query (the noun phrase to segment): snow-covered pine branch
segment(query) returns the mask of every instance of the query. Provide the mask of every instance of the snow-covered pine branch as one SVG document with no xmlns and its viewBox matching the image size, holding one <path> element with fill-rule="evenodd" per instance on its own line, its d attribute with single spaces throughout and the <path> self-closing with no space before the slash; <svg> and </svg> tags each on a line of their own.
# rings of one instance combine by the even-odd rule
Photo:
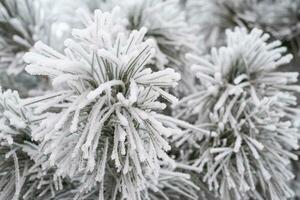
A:
<svg viewBox="0 0 300 200">
<path fill-rule="evenodd" d="M 109 1 L 100 1 L 90 0 L 88 5 L 95 5 L 93 6 L 87 6 L 92 9 L 105 7 L 108 10 L 115 6 L 119 6 L 121 9 L 121 13 L 127 19 L 126 28 L 130 31 L 146 27 L 148 31 L 145 36 L 146 39 L 150 38 L 154 40 L 157 53 L 153 58 L 155 61 L 154 68 L 162 69 L 166 67 L 178 67 L 178 70 L 184 70 L 182 62 L 184 54 L 190 50 L 197 50 L 196 45 L 198 38 L 196 34 L 197 32 L 197 26 L 189 25 L 186 21 L 186 12 L 182 9 L 178 0 L 162 1 L 164 0 L 156 0 L 152 1 L 148 0 L 131 0 L 119 1 L 115 0 Z M 189 34 L 189 38 L 185 36 Z"/>
<path fill-rule="evenodd" d="M 159 70 L 170 67 L 180 72 L 182 76 L 181 84 L 176 90 L 181 95 L 187 94 L 192 88 L 192 82 L 189 78 L 190 69 L 186 67 L 185 59 L 184 55 L 191 50 L 198 51 L 197 46 L 200 39 L 199 35 L 197 33 L 198 27 L 194 25 L 191 25 L 186 22 L 186 12 L 182 8 L 181 2 L 178 0 L 162 1 L 164 0 L 133 0 L 117 1 L 119 0 L 103 1 L 91 0 L 87 1 L 83 0 L 81 5 L 93 10 L 97 8 L 111 11 L 112 7 L 119 6 L 124 20 L 124 26 L 129 32 L 136 29 L 140 29 L 145 26 L 148 30 L 145 36 L 145 39 L 153 39 L 156 53 L 151 60 L 151 67 L 155 70 Z"/>
<path fill-rule="evenodd" d="M 47 27 L 43 10 L 41 10 L 41 3 L 35 0 L 31 1 L 25 0 L 0 0 L 0 24 L 1 22 L 0 31 L 0 53 L 0 64 L 1 68 L 7 69 L 7 74 L 16 74 L 20 73 L 24 69 L 25 65 L 23 61 L 23 57 L 24 53 L 28 51 L 32 47 L 36 41 L 41 40 L 47 42 L 50 32 L 49 27 Z"/>
<path fill-rule="evenodd" d="M 126 0 L 119 3 L 125 14 L 128 20 L 127 28 L 130 30 L 139 29 L 142 27 L 146 27 L 148 31 L 145 36 L 146 38 L 150 38 L 154 40 L 155 44 L 156 56 L 155 54 L 153 67 L 157 69 L 162 69 L 168 67 L 170 67 L 180 72 L 182 77 L 178 90 L 180 95 L 186 94 L 190 91 L 193 91 L 193 82 L 189 79 L 190 75 L 189 69 L 186 65 L 185 59 L 184 57 L 187 52 L 194 51 L 194 52 L 198 51 L 197 46 L 200 38 L 197 33 L 198 27 L 187 23 L 186 20 L 186 13 L 181 6 L 179 0 L 172 0 L 168 1 L 158 0 Z"/>
<path fill-rule="evenodd" d="M 196 125 L 209 129 L 213 134 L 209 137 L 204 137 L 196 132 L 176 139 L 179 144 L 189 143 L 197 149 L 192 151 L 193 167 L 199 167 L 200 175 L 210 188 L 223 199 L 245 199 L 249 198 L 276 199 L 289 199 L 295 194 L 289 187 L 288 181 L 294 177 L 289 168 L 290 159 L 297 159 L 297 156 L 291 151 L 299 148 L 298 143 L 299 135 L 297 129 L 292 126 L 292 120 L 300 111 L 294 107 L 297 105 L 295 93 L 300 92 L 300 87 L 296 85 L 298 73 L 278 71 L 280 66 L 288 64 L 293 57 L 289 54 L 285 54 L 286 50 L 279 41 L 268 42 L 269 35 L 257 29 L 253 29 L 250 33 L 241 28 L 237 28 L 233 31 L 227 29 L 227 45 L 217 49 L 213 48 L 209 59 L 194 55 L 187 55 L 192 64 L 192 68 L 199 82 L 198 86 L 198 92 L 184 98 L 178 103 L 178 116 L 189 120 L 193 120 Z M 198 157 L 194 155 L 198 148 Z M 194 140 L 198 140 L 197 145 Z"/>
<path fill-rule="evenodd" d="M 152 40 L 143 40 L 147 29 L 133 30 L 129 35 L 119 23 L 119 9 L 117 8 L 110 13 L 97 10 L 92 18 L 87 12 L 80 11 L 82 21 L 85 25 L 84 29 L 73 29 L 73 37 L 65 41 L 66 49 L 63 55 L 41 42 L 35 43 L 35 50 L 25 55 L 24 60 L 29 64 L 25 70 L 34 75 L 43 75 L 51 78 L 56 91 L 46 96 L 29 99 L 23 104 L 35 107 L 36 113 L 47 113 L 47 116 L 33 132 L 32 136 L 37 141 L 41 142 L 41 150 L 50 157 L 43 165 L 45 167 L 57 166 L 56 175 L 80 180 L 81 184 L 78 196 L 99 187 L 99 199 L 148 199 L 149 177 L 153 183 L 158 183 L 161 161 L 171 166 L 175 163 L 165 152 L 171 149 L 165 138 L 181 131 L 177 128 L 168 127 L 157 117 L 156 112 L 161 112 L 167 106 L 158 99 L 162 97 L 173 104 L 178 99 L 164 90 L 175 87 L 181 76 L 170 68 L 154 72 L 147 66 L 155 54 L 155 48 Z M 107 185 L 109 179 L 113 184 Z"/>
<path fill-rule="evenodd" d="M 41 77 L 37 78 L 24 73 L 25 64 L 23 60 L 23 55 L 31 49 L 35 43 L 40 40 L 52 46 L 60 47 L 62 46 L 60 41 L 63 37 L 63 29 L 61 26 L 61 22 L 58 23 L 58 19 L 61 20 L 61 14 L 56 14 L 57 10 L 54 5 L 47 4 L 46 1 L 34 0 L 0 0 L 0 84 L 3 89 L 11 89 L 18 90 L 20 95 L 24 97 L 49 88 L 47 80 Z"/>
<path fill-rule="evenodd" d="M 224 45 L 225 41 L 225 30 L 237 26 L 248 28 L 249 30 L 253 28 L 259 28 L 271 34 L 273 38 L 287 43 L 290 50 L 299 55 L 300 44 L 299 37 L 299 14 L 300 2 L 297 0 L 287 0 L 285 1 L 277 0 L 210 0 L 212 1 L 205 0 L 188 0 L 186 7 L 189 23 L 195 25 L 199 25 L 200 35 L 203 35 L 203 39 L 199 44 L 199 48 L 203 48 L 206 53 L 211 47 Z"/>
<path fill-rule="evenodd" d="M 141 193 L 141 199 L 161 200 L 161 199 L 165 200 L 172 199 L 176 200 L 187 199 L 191 199 L 198 200 L 198 193 L 199 188 L 190 180 L 190 176 L 184 173 L 174 171 L 163 165 L 159 172 L 159 178 L 157 179 L 154 177 L 148 176 L 146 184 L 148 189 Z M 80 182 L 81 177 L 79 176 L 72 180 L 72 184 L 76 186 L 59 192 L 55 195 L 55 199 L 61 200 L 82 199 L 99 199 L 99 192 L 101 192 L 98 187 L 92 189 L 83 194 L 81 192 L 81 188 L 76 184 Z M 106 178 L 104 185 L 106 195 L 107 194 L 115 194 L 115 187 L 110 187 L 116 185 L 115 178 L 112 174 Z M 123 198 L 120 196 L 115 197 L 107 195 L 105 197 L 108 199 L 118 198 L 117 199 Z"/>
<path fill-rule="evenodd" d="M 31 140 L 31 125 L 37 118 L 32 115 L 31 111 L 22 106 L 22 101 L 16 91 L 6 90 L 8 91 L 0 92 L 0 183 L 0 199 L 8 199 L 15 200 L 22 199 L 26 200 L 35 199 L 40 200 L 54 197 L 57 190 L 63 190 L 62 178 L 53 179 L 53 169 L 48 171 L 42 170 L 41 166 L 33 161 L 32 158 L 40 154 L 36 143 Z"/>
<path fill-rule="evenodd" d="M 300 1 L 296 0 L 288 0 L 284 1 L 278 0 L 267 0 L 265 1 L 257 1 L 248 8 L 241 17 L 248 25 L 250 27 L 258 27 L 266 32 L 270 33 L 275 39 L 280 40 L 284 42 L 288 45 L 289 50 L 296 56 L 295 58 L 298 62 L 298 56 L 300 52 L 300 38 L 299 40 L 300 32 L 300 24 L 299 20 L 300 12 Z"/>
<path fill-rule="evenodd" d="M 148 0 L 136 0 L 132 1 L 128 0 L 128 1 L 121 2 L 121 8 L 123 8 L 129 22 L 128 27 L 129 30 L 139 29 L 145 26 L 148 30 L 146 37 L 154 40 L 156 44 L 157 55 L 155 57 L 155 63 L 157 68 L 161 69 L 165 66 L 170 66 L 175 67 L 182 72 L 186 70 L 182 63 L 184 54 L 190 50 L 196 50 L 196 44 L 198 39 L 196 35 L 196 27 L 187 24 L 186 20 L 186 13 L 181 9 L 179 1 L 175 0 L 168 1 L 156 0 L 152 1 Z M 189 35 L 189 37 L 185 36 Z"/>
<path fill-rule="evenodd" d="M 188 0 L 186 4 L 187 20 L 190 24 L 199 26 L 199 32 L 198 34 L 202 36 L 202 40 L 200 40 L 199 44 L 199 48 L 203 49 L 204 52 L 209 52 L 212 47 L 220 46 L 224 45 L 225 39 L 225 35 L 224 33 L 226 29 L 234 27 L 238 25 L 241 26 L 245 26 L 244 22 L 239 18 L 243 13 L 249 6 L 254 1 L 248 0 Z"/>
</svg>

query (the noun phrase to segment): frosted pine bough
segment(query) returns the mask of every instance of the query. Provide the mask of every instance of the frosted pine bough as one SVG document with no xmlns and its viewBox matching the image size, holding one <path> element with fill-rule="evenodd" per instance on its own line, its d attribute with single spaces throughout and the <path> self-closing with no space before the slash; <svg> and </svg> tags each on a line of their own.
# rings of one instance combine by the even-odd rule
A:
<svg viewBox="0 0 300 200">
<path fill-rule="evenodd" d="M 257 26 L 270 33 L 276 38 L 282 40 L 288 40 L 295 39 L 299 34 L 299 23 L 298 19 L 299 13 L 300 2 L 296 0 L 289 0 L 285 1 L 275 0 L 269 0 L 265 1 L 258 1 L 246 10 L 242 18 L 252 27 Z"/>
<path fill-rule="evenodd" d="M 213 0 L 209 1 L 205 0 L 191 0 L 187 2 L 186 7 L 188 18 L 188 22 L 195 25 L 199 25 L 200 29 L 200 34 L 202 34 L 204 39 L 200 43 L 199 49 L 204 44 L 209 49 L 215 46 L 220 46 L 224 45 L 225 39 L 225 30 L 228 28 L 232 28 L 236 26 L 244 27 L 250 30 L 253 28 L 259 28 L 271 34 L 271 37 L 286 42 L 285 45 L 288 45 L 290 50 L 292 50 L 294 54 L 298 54 L 299 48 L 299 10 L 300 2 L 297 0 L 287 0 L 285 1 L 277 0 Z"/>
<path fill-rule="evenodd" d="M 184 54 L 192 49 L 196 50 L 195 44 L 197 43 L 196 28 L 195 26 L 188 25 L 185 20 L 186 14 L 180 7 L 179 1 L 175 0 L 167 1 L 157 0 L 153 1 L 147 0 L 138 0 L 130 1 L 131 0 L 121 3 L 121 4 L 128 19 L 128 30 L 140 29 L 141 27 L 145 27 L 149 30 L 146 34 L 146 38 L 153 38 L 156 44 L 156 49 L 157 53 L 155 57 L 155 66 L 160 69 L 170 66 L 176 66 L 178 70 L 182 71 L 186 70 L 182 63 Z M 185 36 L 189 35 L 189 37 Z"/>
<path fill-rule="evenodd" d="M 284 1 L 276 0 L 268 0 L 266 1 L 258 1 L 246 10 L 245 11 L 242 17 L 243 20 L 246 21 L 249 27 L 258 27 L 269 33 L 275 38 L 284 42 L 288 45 L 289 49 L 295 55 L 295 60 L 298 61 L 297 56 L 299 55 L 300 39 L 299 41 L 300 31 L 299 32 L 300 25 L 299 21 L 300 11 L 300 2 L 297 0 L 288 0 Z"/>
<path fill-rule="evenodd" d="M 1 35 L 0 44 L 0 64 L 1 68 L 7 69 L 7 74 L 16 74 L 20 73 L 24 69 L 25 65 L 23 61 L 23 55 L 33 46 L 36 41 L 41 40 L 47 41 L 49 34 L 48 29 L 51 27 L 46 27 L 46 22 L 42 7 L 40 2 L 35 0 L 31 1 L 25 0 L 0 0 L 0 7 L 1 10 L 0 15 L 0 37 Z"/>
<path fill-rule="evenodd" d="M 131 0 L 119 1 L 115 0 L 109 1 L 103 1 L 91 0 L 87 3 L 91 10 L 98 8 L 105 7 L 106 10 L 109 10 L 115 6 L 119 6 L 121 9 L 121 14 L 126 20 L 125 26 L 128 31 L 137 30 L 141 29 L 142 27 L 146 27 L 148 31 L 145 36 L 146 38 L 150 38 L 154 40 L 154 44 L 157 52 L 152 59 L 154 60 L 153 65 L 154 68 L 163 69 L 166 67 L 178 67 L 178 70 L 185 70 L 182 63 L 185 53 L 191 50 L 196 50 L 196 44 L 199 37 L 196 35 L 197 27 L 189 25 L 186 21 L 186 13 L 180 6 L 180 2 L 176 0 L 165 1 L 161 0 Z M 189 37 L 185 36 L 189 35 Z"/>
<path fill-rule="evenodd" d="M 190 73 L 189 68 L 186 67 L 184 55 L 190 51 L 198 52 L 197 45 L 199 38 L 197 34 L 198 26 L 191 25 L 186 22 L 186 12 L 182 9 L 179 0 L 173 0 L 168 1 L 158 0 L 127 0 L 120 3 L 128 20 L 128 24 L 127 28 L 130 30 L 139 29 L 145 26 L 148 30 L 145 37 L 153 39 L 155 43 L 156 54 L 153 58 L 154 62 L 152 67 L 158 69 L 162 69 L 170 67 L 180 72 L 182 77 L 181 83 L 177 90 L 177 94 L 186 94 L 193 88 L 192 83 L 189 78 Z"/>
<path fill-rule="evenodd" d="M 56 175 L 76 179 L 81 182 L 77 198 L 81 198 L 84 193 L 95 188 L 99 188 L 99 199 L 148 199 L 147 188 L 153 189 L 158 180 L 161 164 L 165 163 L 172 166 L 173 162 L 165 152 L 171 149 L 165 138 L 178 133 L 179 129 L 165 126 L 156 116 L 156 111 L 161 111 L 167 106 L 157 99 L 161 97 L 170 102 L 177 102 L 176 98 L 165 91 L 165 89 L 176 87 L 180 75 L 170 68 L 161 71 L 153 72 L 147 65 L 155 53 L 152 41 L 148 40 L 143 41 L 147 29 L 143 28 L 139 31 L 134 30 L 127 36 L 122 27 L 118 23 L 118 9 L 114 9 L 111 13 L 103 13 L 96 9 L 93 19 L 85 12 L 80 13 L 86 28 L 79 30 L 73 29 L 73 38 L 65 41 L 65 55 L 61 54 L 40 42 L 36 43 L 35 50 L 25 55 L 24 59 L 29 64 L 25 69 L 30 73 L 36 75 L 45 75 L 51 78 L 56 91 L 48 95 L 27 100 L 25 106 L 33 106 L 37 113 L 47 113 L 47 117 L 34 130 L 32 135 L 34 139 L 41 142 L 40 146 L 42 151 L 49 156 L 49 161 L 42 164 L 46 168 L 53 166 L 57 167 Z M 184 181 L 182 186 L 194 187 L 190 182 Z M 114 184 L 105 185 L 107 179 L 113 180 Z M 185 174 L 181 179 L 187 180 Z"/>
<path fill-rule="evenodd" d="M 183 55 L 191 50 L 183 43 L 188 41 L 194 43 L 194 30 L 185 22 L 186 9 L 194 3 L 207 3 L 213 7 L 202 7 L 207 13 L 195 13 L 195 23 L 207 28 L 201 34 L 215 26 L 220 37 L 213 37 L 218 45 L 224 42 L 223 29 L 242 20 L 248 28 L 259 24 L 253 22 L 251 12 L 241 16 L 247 0 L 236 1 L 237 8 L 227 0 L 199 1 L 189 0 L 184 8 L 175 1 L 104 1 L 87 0 L 82 3 L 97 2 L 93 7 L 109 9 L 110 5 L 120 4 L 122 14 L 97 13 L 94 19 L 86 13 L 80 13 L 86 29 L 73 31 L 73 38 L 67 40 L 65 52 L 61 53 L 60 48 L 38 42 L 25 59 L 29 62 L 28 71 L 53 80 L 54 92 L 48 87 L 47 95 L 24 100 L 20 99 L 17 94 L 9 91 L 0 94 L 0 179 L 0 199 L 57 199 L 62 200 L 81 199 L 202 199 L 202 193 L 216 194 L 222 199 L 285 199 L 294 196 L 288 181 L 294 176 L 290 171 L 296 172 L 289 164 L 291 159 L 297 159 L 298 131 L 292 125 L 292 120 L 298 113 L 295 94 L 299 89 L 294 85 L 298 74 L 277 72 L 277 68 L 288 63 L 291 58 L 277 42 L 268 42 L 268 36 L 256 30 L 250 33 L 240 29 L 228 32 L 228 43 L 219 49 L 214 49 L 209 57 L 187 56 L 186 60 Z M 265 19 L 271 23 L 262 28 L 271 31 L 272 38 L 277 38 L 278 30 L 282 30 L 284 40 L 292 40 L 298 29 L 284 26 L 278 29 L 278 24 L 294 22 L 280 16 L 290 5 L 284 1 L 273 18 L 271 11 Z M 70 26 L 78 21 L 69 13 L 75 5 L 74 1 L 64 2 L 67 10 L 51 9 L 60 16 L 63 24 L 69 19 Z M 195 89 L 195 93 L 181 100 L 176 108 L 166 107 L 167 101 L 176 102 L 176 98 L 167 92 L 173 92 L 180 97 Z M 178 74 L 168 68 L 169 66 L 179 72 L 189 86 L 173 90 L 178 81 Z M 197 79 L 196 88 L 192 84 L 195 77 L 189 73 L 189 68 L 184 63 L 190 59 Z M 193 123 L 196 127 L 168 116 L 173 110 L 181 118 Z M 194 170 L 192 178 L 193 184 L 182 170 Z M 16 61 L 26 50 L 17 55 L 11 54 L 11 60 Z M 195 185 L 207 187 L 213 192 L 198 189 Z M 217 17 L 217 23 L 202 25 Z M 251 0 L 253 8 L 261 1 Z M 28 31 L 29 38 L 37 38 L 35 34 Z M 226 23 L 217 24 L 225 19 L 218 18 L 224 14 Z M 17 88 L 21 92 L 28 93 L 27 89 Z M 28 0 L 13 0 L 8 2 L 24 2 Z M 142 67 L 134 76 L 136 66 Z M 44 33 L 37 27 L 36 34 Z M 272 12 L 277 6 L 268 6 Z M 145 83 L 140 80 L 151 76 Z M 172 152 L 168 143 L 173 141 Z M 2 88 L 9 88 L 0 81 Z M 32 107 L 35 111 L 34 118 L 31 112 Z M 22 78 L 23 85 L 29 82 Z M 204 20 L 203 24 L 198 24 L 199 20 Z M 192 129 L 181 131 L 183 127 Z M 61 6 L 55 1 L 56 8 Z M 29 14 L 23 10 L 21 14 Z M 62 33 L 55 29 L 56 34 Z M 0 13 L 6 13 L 4 8 Z M 26 75 L 31 78 L 39 77 Z"/>
<path fill-rule="evenodd" d="M 0 146 L 1 168 L 0 178 L 1 182 L 0 189 L 0 199 L 18 199 L 21 192 L 23 183 L 24 183 L 25 179 L 22 175 L 27 174 L 28 166 L 29 162 L 28 155 L 22 151 L 22 146 L 23 142 L 22 137 L 29 137 L 27 124 L 26 120 L 27 120 L 25 113 L 20 107 L 20 99 L 17 93 L 9 90 L 5 92 L 0 94 L 0 107 L 1 111 L 0 122 Z"/>
<path fill-rule="evenodd" d="M 198 46 L 203 49 L 204 52 L 208 52 L 213 47 L 220 46 L 224 45 L 225 41 L 225 35 L 224 33 L 226 29 L 234 27 L 238 25 L 240 26 L 244 26 L 244 21 L 240 19 L 246 9 L 247 10 L 251 3 L 255 5 L 254 1 L 248 0 L 193 0 L 189 0 L 186 4 L 187 20 L 191 25 L 195 25 L 199 26 L 198 35 L 202 36 Z"/>
<path fill-rule="evenodd" d="M 56 40 L 51 29 L 55 19 L 51 19 L 51 13 L 49 7 L 45 8 L 43 1 L 37 0 L 0 0 L 0 84 L 3 89 L 18 89 L 19 93 L 22 97 L 27 96 L 34 90 L 39 89 L 37 90 L 44 89 L 48 86 L 47 84 L 47 80 L 31 76 L 24 72 L 25 64 L 23 60 L 23 55 L 32 48 L 36 41 L 41 40 L 49 44 Z"/>
<path fill-rule="evenodd" d="M 198 27 L 194 25 L 191 25 L 186 22 L 186 12 L 182 8 L 178 0 L 162 1 L 164 0 L 129 0 L 121 1 L 115 0 L 103 2 L 103 1 L 92 0 L 85 4 L 92 5 L 93 2 L 95 6 L 90 6 L 92 9 L 98 6 L 99 8 L 105 7 L 108 11 L 110 7 L 119 6 L 121 9 L 121 13 L 125 20 L 124 26 L 129 32 L 136 29 L 140 29 L 145 26 L 148 30 L 145 36 L 146 39 L 151 39 L 154 41 L 154 45 L 156 52 L 151 61 L 151 67 L 155 70 L 159 70 L 170 67 L 181 73 L 182 78 L 181 83 L 177 89 L 181 95 L 186 93 L 193 88 L 189 77 L 190 69 L 186 67 L 184 55 L 190 51 L 199 51 L 197 48 L 197 44 L 201 38 L 197 34 Z"/>
<path fill-rule="evenodd" d="M 44 171 L 38 164 L 33 161 L 33 157 L 36 157 L 39 153 L 36 143 L 31 140 L 31 129 L 30 124 L 37 120 L 36 116 L 32 115 L 31 111 L 22 106 L 22 101 L 16 91 L 8 90 L 0 93 L 0 109 L 1 113 L 0 118 L 0 164 L 1 168 L 0 173 L 0 199 L 10 199 L 15 200 L 22 199 L 26 200 L 33 199 L 41 200 L 50 199 L 55 196 L 57 190 L 62 190 L 62 178 L 54 179 L 52 175 L 53 171 Z"/>
<path fill-rule="evenodd" d="M 211 137 L 204 137 L 195 132 L 178 140 L 178 144 L 198 139 L 198 157 L 192 156 L 193 167 L 197 167 L 203 180 L 208 184 L 210 190 L 212 190 L 223 199 L 243 199 L 247 198 L 276 199 L 289 199 L 295 194 L 289 187 L 288 181 L 294 177 L 289 168 L 290 159 L 298 159 L 292 151 L 298 149 L 298 130 L 292 126 L 292 119 L 300 110 L 293 108 L 297 105 L 294 93 L 299 91 L 299 86 L 293 85 L 297 80 L 298 73 L 288 72 L 276 72 L 277 68 L 290 62 L 293 57 L 289 54 L 285 55 L 286 48 L 280 46 L 280 41 L 268 42 L 269 34 L 264 34 L 261 30 L 253 29 L 249 34 L 245 29 L 237 28 L 233 31 L 227 30 L 227 45 L 218 49 L 212 49 L 211 58 L 207 59 L 192 55 L 188 56 L 199 81 L 198 92 L 184 98 L 178 103 L 178 116 L 191 120 L 194 116 L 195 125 L 204 126 L 211 130 Z"/>
</svg>

